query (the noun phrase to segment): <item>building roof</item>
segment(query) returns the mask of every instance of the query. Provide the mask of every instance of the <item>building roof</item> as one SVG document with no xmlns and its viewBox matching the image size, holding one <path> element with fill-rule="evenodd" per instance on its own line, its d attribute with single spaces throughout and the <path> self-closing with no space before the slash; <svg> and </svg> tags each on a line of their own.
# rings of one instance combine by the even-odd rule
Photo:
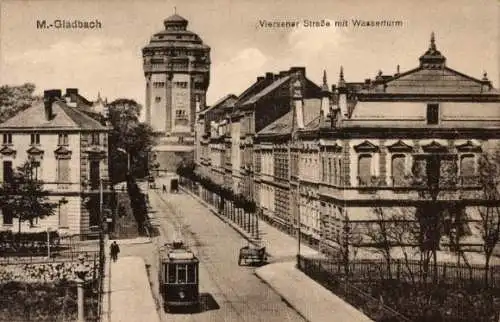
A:
<svg viewBox="0 0 500 322">
<path fill-rule="evenodd" d="M 429 48 L 419 59 L 420 63 L 418 67 L 399 74 L 399 65 L 397 74 L 392 76 L 384 75 L 380 72 L 374 81 L 370 82 L 362 89 L 358 93 L 362 96 L 370 96 L 370 94 L 384 94 L 388 95 L 411 94 L 449 95 L 451 94 L 458 95 L 499 94 L 499 91 L 493 88 L 485 72 L 482 79 L 478 79 L 459 72 L 446 66 L 446 57 L 437 49 L 434 32 L 432 33 Z"/>
<path fill-rule="evenodd" d="M 186 22 L 189 20 L 187 20 L 181 16 L 177 14 L 174 14 L 165 19 L 165 22 Z"/>
<path fill-rule="evenodd" d="M 62 100 L 57 100 L 52 103 L 52 110 L 53 116 L 51 120 L 46 120 L 45 115 L 45 107 L 43 102 L 37 102 L 27 109 L 20 112 L 11 118 L 0 124 L 0 130 L 39 130 L 62 129 L 89 130 L 107 130 L 108 128 L 96 120 L 85 114 L 76 107 L 70 107 Z"/>
<path fill-rule="evenodd" d="M 177 14 L 175 14 L 164 20 L 164 29 L 154 34 L 151 38 L 149 43 L 143 49 L 143 54 L 147 54 L 151 53 L 151 49 L 162 48 L 177 48 L 196 49 L 200 49 L 200 52 L 208 52 L 211 48 L 203 43 L 202 39 L 194 32 L 187 30 L 188 22 L 189 21 Z M 176 57 L 167 53 L 167 56 L 172 56 L 171 58 Z"/>
<path fill-rule="evenodd" d="M 483 81 L 474 78 L 466 75 L 447 67 L 440 69 L 430 69 L 419 67 L 394 77 L 384 82 L 384 93 L 395 94 L 467 94 L 498 93 L 496 89 L 490 88 L 486 91 L 484 90 Z M 362 90 L 361 93 L 368 93 L 373 92 L 373 88 L 368 90 Z"/>
<path fill-rule="evenodd" d="M 202 110 L 202 113 L 221 107 L 223 108 L 230 107 L 234 106 L 234 104 L 237 100 L 238 99 L 236 95 L 232 94 L 228 94 L 218 100 L 213 104 Z"/>
<path fill-rule="evenodd" d="M 242 106 L 255 103 L 263 97 L 270 93 L 274 90 L 280 87 L 281 85 L 290 80 L 291 76 L 284 76 L 284 77 L 276 79 L 269 85 L 262 90 L 256 93 L 245 100 L 238 104 Z"/>
<path fill-rule="evenodd" d="M 293 111 L 289 111 L 281 117 L 265 127 L 265 128 L 258 132 L 258 136 L 265 135 L 276 135 L 289 134 L 292 132 L 293 128 L 297 126 L 296 117 L 295 119 Z"/>
<path fill-rule="evenodd" d="M 288 112 L 258 132 L 258 135 L 277 135 L 290 134 L 295 127 L 296 130 L 298 125 L 296 119 L 294 115 L 295 110 L 292 107 L 292 110 Z M 321 103 L 320 99 L 305 99 L 304 102 L 303 107 L 304 129 L 309 129 L 319 118 Z"/>
</svg>

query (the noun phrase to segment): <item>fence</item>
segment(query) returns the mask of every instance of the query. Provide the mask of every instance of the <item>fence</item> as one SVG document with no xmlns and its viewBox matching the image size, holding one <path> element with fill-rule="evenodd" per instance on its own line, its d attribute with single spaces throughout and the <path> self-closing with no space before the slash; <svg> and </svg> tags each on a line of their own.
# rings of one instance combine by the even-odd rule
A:
<svg viewBox="0 0 500 322">
<path fill-rule="evenodd" d="M 374 320 L 377 321 L 395 321 L 410 322 L 411 320 L 389 307 L 383 304 L 383 302 L 349 283 L 345 279 L 342 275 L 342 270 L 333 262 L 327 260 L 313 259 L 304 257 L 299 255 L 298 268 L 307 275 L 334 293 L 338 295 Z"/>
<path fill-rule="evenodd" d="M 85 311 L 86 321 L 96 322 L 101 321 L 105 254 L 105 244 L 103 232 L 98 232 L 99 239 L 91 241 L 83 240 L 85 236 L 75 236 L 61 237 L 54 247 L 55 253 L 51 253 L 51 257 L 42 256 L 38 253 L 27 256 L 0 256 L 0 287 L 3 295 L 0 299 L 0 307 L 9 308 L 0 312 L 0 321 L 8 320 L 13 321 L 39 321 L 76 320 L 76 286 L 72 275 L 79 259 L 83 255 L 85 263 L 91 268 L 87 275 L 85 286 Z M 33 294 L 37 296 L 23 296 L 19 298 L 17 294 Z"/>
<path fill-rule="evenodd" d="M 99 252 L 99 240 L 93 239 L 95 234 L 86 234 L 82 235 L 60 236 L 53 235 L 48 238 L 41 240 L 19 239 L 14 235 L 14 238 L 0 240 L 0 264 L 18 263 L 23 262 L 27 263 L 34 262 L 45 262 L 64 261 L 68 260 L 72 261 L 78 258 L 82 254 L 86 256 L 94 253 Z"/>
<path fill-rule="evenodd" d="M 435 272 L 433 263 L 430 263 L 426 270 L 422 261 L 412 260 L 391 260 L 389 269 L 386 261 L 382 260 L 359 260 L 350 262 L 347 267 L 342 261 L 330 259 L 313 259 L 317 262 L 313 265 L 320 266 L 332 275 L 337 277 L 345 275 L 346 268 L 348 269 L 349 277 L 352 281 L 366 282 L 377 280 L 385 280 L 394 279 L 409 282 L 418 282 L 433 281 L 441 283 L 447 283 L 465 285 L 475 285 L 481 287 L 485 287 L 496 288 L 500 287 L 500 267 L 496 266 L 490 267 L 489 272 L 482 265 L 459 265 L 451 263 L 437 263 Z"/>
<path fill-rule="evenodd" d="M 472 316 L 479 321 L 489 321 L 493 315 L 498 322 L 498 306 L 492 298 L 499 291 L 494 289 L 498 284 L 500 278 L 498 267 L 493 267 L 489 276 L 492 282 L 488 284 L 490 293 L 483 293 L 485 288 L 485 271 L 483 267 L 476 266 L 466 267 L 460 265 L 446 264 L 438 265 L 438 280 L 437 284 L 427 283 L 420 279 L 423 268 L 420 262 L 409 260 L 406 270 L 412 272 L 417 279 L 416 284 L 411 284 L 409 274 L 404 274 L 404 265 L 402 261 L 394 261 L 391 265 L 391 280 L 388 273 L 387 262 L 376 260 L 355 261 L 346 265 L 340 261 L 329 259 L 307 258 L 299 255 L 298 267 L 307 275 L 348 302 L 362 311 L 376 321 L 406 321 L 428 319 L 427 314 L 437 314 L 428 321 L 470 321 Z M 407 302 L 401 301 L 401 290 L 406 288 L 406 295 L 411 294 Z M 436 298 L 438 304 L 430 302 L 429 290 L 432 298 Z M 401 305 L 405 308 L 400 312 L 396 311 Z M 482 303 L 479 307 L 469 303 Z M 435 293 L 439 287 L 441 294 Z M 433 273 L 429 273 L 432 281 Z"/>
</svg>

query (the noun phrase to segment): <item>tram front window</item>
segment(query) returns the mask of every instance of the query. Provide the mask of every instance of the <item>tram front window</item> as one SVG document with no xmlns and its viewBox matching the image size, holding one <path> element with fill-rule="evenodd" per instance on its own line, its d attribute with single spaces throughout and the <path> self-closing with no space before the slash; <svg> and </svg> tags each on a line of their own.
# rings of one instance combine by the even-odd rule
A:
<svg viewBox="0 0 500 322">
<path fill-rule="evenodd" d="M 168 273 L 167 279 L 168 283 L 176 283 L 176 265 L 174 264 L 169 264 L 168 266 L 168 270 L 167 275 Z"/>
<path fill-rule="evenodd" d="M 187 279 L 187 270 L 186 265 L 178 265 L 177 268 L 177 272 L 178 276 L 177 283 L 186 283 Z"/>
<path fill-rule="evenodd" d="M 196 283 L 196 266 L 194 265 L 188 265 L 187 268 L 187 283 Z"/>
</svg>

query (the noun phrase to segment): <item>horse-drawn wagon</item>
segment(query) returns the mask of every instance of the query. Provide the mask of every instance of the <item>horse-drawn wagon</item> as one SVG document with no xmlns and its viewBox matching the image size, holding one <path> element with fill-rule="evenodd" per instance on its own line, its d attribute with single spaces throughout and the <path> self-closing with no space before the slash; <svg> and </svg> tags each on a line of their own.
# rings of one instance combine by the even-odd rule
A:
<svg viewBox="0 0 500 322">
<path fill-rule="evenodd" d="M 250 263 L 255 264 L 264 264 L 267 260 L 266 248 L 258 246 L 249 245 L 241 248 L 239 254 L 238 261 L 238 265 L 242 266 L 242 261 L 246 264 Z"/>
</svg>

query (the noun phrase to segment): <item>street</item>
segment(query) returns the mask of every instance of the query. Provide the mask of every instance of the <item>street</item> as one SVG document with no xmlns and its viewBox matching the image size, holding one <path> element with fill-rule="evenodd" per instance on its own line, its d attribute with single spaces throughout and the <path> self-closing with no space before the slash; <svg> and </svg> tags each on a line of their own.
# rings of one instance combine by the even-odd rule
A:
<svg viewBox="0 0 500 322">
<path fill-rule="evenodd" d="M 122 251 L 121 256 L 142 256 L 147 264 L 152 289 L 161 313 L 162 321 L 305 321 L 291 308 L 267 285 L 254 275 L 254 267 L 238 266 L 237 259 L 239 248 L 248 243 L 241 236 L 188 195 L 182 193 L 176 194 L 164 194 L 159 191 L 149 191 L 150 204 L 153 209 L 154 222 L 159 225 L 161 236 L 154 238 L 153 244 L 137 245 L 127 247 Z M 156 248 L 171 239 L 174 233 L 181 233 L 184 241 L 193 250 L 200 260 L 200 291 L 202 303 L 202 310 L 198 313 L 169 313 L 161 309 L 160 297 L 158 293 Z"/>
</svg>

